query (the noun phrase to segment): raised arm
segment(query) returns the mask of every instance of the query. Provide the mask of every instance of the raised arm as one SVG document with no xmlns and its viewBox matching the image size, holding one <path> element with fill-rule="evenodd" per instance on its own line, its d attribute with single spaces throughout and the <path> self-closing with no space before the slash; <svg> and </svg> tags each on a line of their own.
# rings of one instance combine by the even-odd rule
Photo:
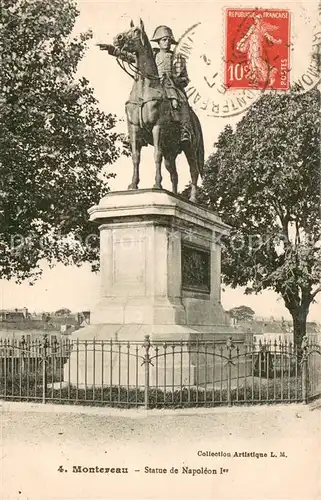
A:
<svg viewBox="0 0 321 500">
<path fill-rule="evenodd" d="M 132 53 L 121 50 L 110 44 L 96 44 L 100 49 L 108 52 L 108 54 L 123 60 L 127 62 L 134 63 L 136 62 L 136 58 Z"/>
<path fill-rule="evenodd" d="M 238 41 L 235 48 L 241 52 L 243 52 L 247 49 L 245 49 L 245 44 L 249 37 L 251 36 L 255 29 L 255 25 L 251 25 L 247 32 L 242 38 L 242 39 Z"/>
<path fill-rule="evenodd" d="M 275 38 L 271 35 L 269 33 L 265 32 L 264 35 L 266 39 L 270 41 L 270 42 L 275 44 L 279 44 L 281 43 L 281 39 L 277 39 Z"/>
</svg>

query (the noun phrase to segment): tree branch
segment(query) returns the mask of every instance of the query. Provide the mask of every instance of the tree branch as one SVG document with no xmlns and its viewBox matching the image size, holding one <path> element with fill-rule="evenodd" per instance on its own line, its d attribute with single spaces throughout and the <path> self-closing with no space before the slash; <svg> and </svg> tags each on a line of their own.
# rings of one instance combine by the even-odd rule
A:
<svg viewBox="0 0 321 500">
<path fill-rule="evenodd" d="M 318 293 L 321 292 L 321 284 L 311 295 L 311 299 L 313 300 Z"/>
<path fill-rule="evenodd" d="M 288 232 L 288 225 L 289 219 L 288 214 L 284 214 L 282 207 L 277 198 L 271 200 L 271 203 L 274 208 L 275 211 L 280 220 L 285 236 L 289 239 Z"/>
</svg>

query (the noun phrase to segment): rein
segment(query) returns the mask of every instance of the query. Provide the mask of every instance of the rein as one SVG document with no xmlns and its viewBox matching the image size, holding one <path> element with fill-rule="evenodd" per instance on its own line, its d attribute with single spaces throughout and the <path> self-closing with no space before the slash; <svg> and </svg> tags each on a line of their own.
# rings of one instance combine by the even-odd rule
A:
<svg viewBox="0 0 321 500">
<path fill-rule="evenodd" d="M 140 76 L 143 78 L 149 79 L 151 80 L 160 81 L 160 77 L 152 74 L 146 73 L 141 70 L 136 66 L 130 62 L 126 61 L 131 70 L 135 73 L 135 76 L 134 76 L 127 71 L 124 65 L 120 62 L 121 58 L 117 56 L 117 62 L 119 65 L 131 78 L 136 80 L 136 78 L 134 78 Z M 125 47 L 120 48 L 121 53 L 122 51 L 126 51 Z M 139 37 L 136 37 L 132 39 L 134 40 L 134 41 L 139 39 Z"/>
<path fill-rule="evenodd" d="M 136 80 L 136 75 L 133 76 L 126 68 L 123 60 L 121 60 L 118 56 L 116 59 L 117 63 L 122 70 L 129 76 L 134 80 Z M 133 69 L 131 63 L 128 63 L 129 67 L 132 69 Z"/>
</svg>

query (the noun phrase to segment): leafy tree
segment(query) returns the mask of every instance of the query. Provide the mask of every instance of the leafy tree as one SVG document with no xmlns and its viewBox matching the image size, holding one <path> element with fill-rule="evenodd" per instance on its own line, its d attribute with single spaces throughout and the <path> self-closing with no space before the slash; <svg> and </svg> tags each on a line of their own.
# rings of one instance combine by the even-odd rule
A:
<svg viewBox="0 0 321 500">
<path fill-rule="evenodd" d="M 36 277 L 41 271 L 39 265 L 40 259 L 46 259 L 51 263 L 59 262 L 79 264 L 97 259 L 98 236 L 87 237 L 94 232 L 88 221 L 87 209 L 99 200 L 108 190 L 108 180 L 113 174 L 108 173 L 105 167 L 113 163 L 123 151 L 122 136 L 113 131 L 116 121 L 115 117 L 99 110 L 97 101 L 87 79 L 77 77 L 78 64 L 83 56 L 92 33 L 87 32 L 73 38 L 72 32 L 78 13 L 73 0 L 3 0 L 0 21 L 0 70 L 1 74 L 0 101 L 0 277 L 22 279 Z"/>
<path fill-rule="evenodd" d="M 203 189 L 207 199 L 206 204 L 220 214 L 231 227 L 231 236 L 224 241 L 222 269 L 224 282 L 233 287 L 246 285 L 246 293 L 259 292 L 265 289 L 272 289 L 281 295 L 293 319 L 295 343 L 299 346 L 306 331 L 306 322 L 310 305 L 321 290 L 321 211 L 320 188 L 321 184 L 320 163 L 320 120 L 319 116 L 320 94 L 316 88 L 303 95 L 296 92 L 264 95 L 239 122 L 235 130 L 227 126 L 218 139 L 216 150 L 209 158 L 206 165 Z"/>
<path fill-rule="evenodd" d="M 58 316 L 67 316 L 71 314 L 71 310 L 67 308 L 62 308 L 58 310 L 53 313 Z"/>
<path fill-rule="evenodd" d="M 252 308 L 249 307 L 245 305 L 241 305 L 233 308 L 228 311 L 228 314 L 232 317 L 240 321 L 244 321 L 251 320 L 253 317 L 255 313 Z"/>
</svg>

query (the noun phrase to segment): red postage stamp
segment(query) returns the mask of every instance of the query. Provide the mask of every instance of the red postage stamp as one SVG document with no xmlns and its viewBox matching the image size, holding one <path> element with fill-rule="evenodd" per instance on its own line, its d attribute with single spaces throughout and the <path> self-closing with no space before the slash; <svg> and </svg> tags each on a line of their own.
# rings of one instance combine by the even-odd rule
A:
<svg viewBox="0 0 321 500">
<path fill-rule="evenodd" d="M 228 88 L 243 89 L 250 88 L 284 90 L 290 89 L 290 11 L 282 9 L 236 9 L 226 9 L 225 60 L 225 84 Z"/>
</svg>

